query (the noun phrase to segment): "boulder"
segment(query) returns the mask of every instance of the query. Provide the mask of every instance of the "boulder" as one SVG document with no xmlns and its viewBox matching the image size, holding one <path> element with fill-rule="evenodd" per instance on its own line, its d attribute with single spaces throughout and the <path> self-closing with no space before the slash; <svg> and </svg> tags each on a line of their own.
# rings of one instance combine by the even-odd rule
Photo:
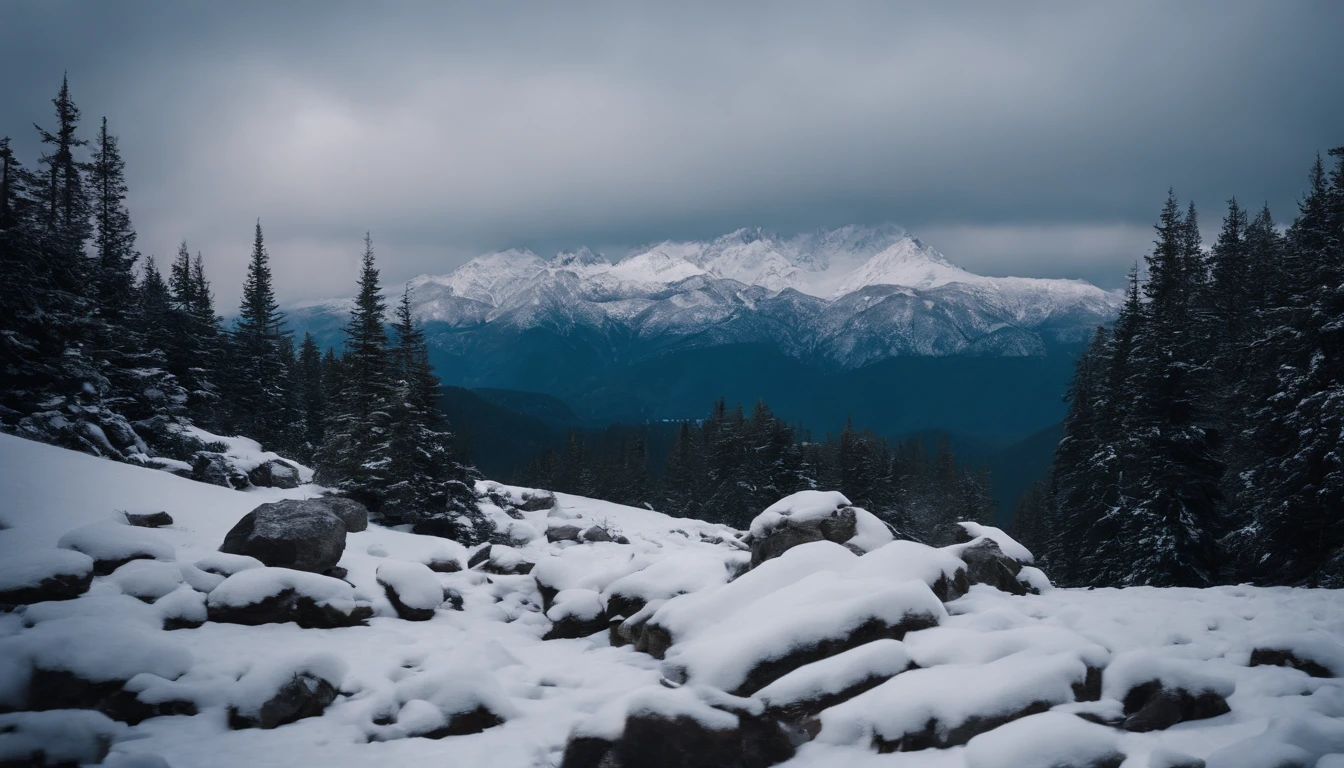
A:
<svg viewBox="0 0 1344 768">
<path fill-rule="evenodd" d="M 461 562 L 454 558 L 448 557 L 437 557 L 430 560 L 426 565 L 432 571 L 438 573 L 452 573 L 462 571 L 462 566 Z"/>
<path fill-rule="evenodd" d="M 586 542 L 609 542 L 614 539 L 608 529 L 602 526 L 594 525 L 582 531 L 580 538 Z"/>
<path fill-rule="evenodd" d="M 609 616 L 597 592 L 589 589 L 568 589 L 557 592 L 552 601 L 553 605 L 547 610 L 546 615 L 553 623 L 547 633 L 543 636 L 543 640 L 583 638 L 609 628 Z"/>
<path fill-rule="evenodd" d="M 703 716 L 678 715 L 671 716 L 659 711 L 633 711 L 626 716 L 621 734 L 613 739 L 579 734 L 570 738 L 562 759 L 561 768 L 736 768 L 763 768 L 786 761 L 795 755 L 795 748 L 788 732 L 772 718 L 747 707 L 735 707 L 721 701 L 722 709 L 713 709 L 725 720 L 707 725 Z"/>
<path fill-rule="evenodd" d="M 199 451 L 191 458 L 192 470 L 191 477 L 195 480 L 228 488 L 239 489 L 248 487 L 250 483 L 248 475 L 237 468 L 229 457 L 222 453 L 210 451 Z"/>
<path fill-rule="evenodd" d="M 140 514 L 132 513 L 124 513 L 128 525 L 139 527 L 154 528 L 169 526 L 173 524 L 173 519 L 165 510 L 156 512 Z"/>
<path fill-rule="evenodd" d="M 226 579 L 208 595 L 206 606 L 209 621 L 248 625 L 293 622 L 304 628 L 334 628 L 360 625 L 373 614 L 372 605 L 356 600 L 353 587 L 347 582 L 321 575 L 281 568 L 253 568 L 237 572 Z"/>
<path fill-rule="evenodd" d="M 91 585 L 95 566 L 94 560 L 88 555 L 67 549 L 35 549 L 10 555 L 0 576 L 0 605 L 27 605 L 45 601 L 73 599 L 85 593 Z"/>
<path fill-rule="evenodd" d="M 509 546 L 494 544 L 489 544 L 482 547 L 472 554 L 468 561 L 468 568 L 498 575 L 525 575 L 530 573 L 534 567 L 535 563 L 525 560 L 519 551 Z"/>
<path fill-rule="evenodd" d="M 959 556 L 967 565 L 967 578 L 971 584 L 984 584 L 1015 595 L 1027 595 L 1027 587 L 1018 580 L 1018 574 L 1022 569 L 1022 564 L 1003 553 L 998 544 L 991 539 L 983 537 L 961 548 Z"/>
<path fill-rule="evenodd" d="M 1165 729 L 1182 722 L 1215 717 L 1231 712 L 1226 699 L 1217 692 L 1208 690 L 1193 692 L 1180 688 L 1164 686 L 1160 681 L 1151 681 L 1134 687 L 1126 694 L 1123 700 L 1125 719 L 1120 727 L 1133 732 L 1145 732 Z"/>
<path fill-rule="evenodd" d="M 1315 660 L 1300 656 L 1292 650 L 1284 648 L 1256 648 L 1251 653 L 1249 665 L 1254 666 L 1266 665 L 1287 667 L 1299 670 L 1312 677 L 1321 678 L 1332 678 L 1336 676 L 1333 670 Z"/>
<path fill-rule="evenodd" d="M 843 545 L 857 534 L 857 517 L 853 508 L 844 496 L 836 492 L 802 491 L 773 504 L 753 520 L 750 530 L 751 568 L 782 554 L 793 547 L 810 542 L 826 540 Z"/>
<path fill-rule="evenodd" d="M 412 621 L 425 621 L 433 618 L 437 608 L 444 602 L 444 591 L 433 571 L 423 563 L 404 561 L 386 561 L 379 565 L 376 572 L 377 583 L 382 586 L 388 599 L 400 618 Z"/>
<path fill-rule="evenodd" d="M 94 523 L 69 531 L 58 540 L 57 547 L 84 553 L 94 559 L 94 572 L 99 575 L 107 575 L 132 560 L 145 559 L 174 560 L 174 548 L 159 536 L 146 530 L 110 520 Z"/>
<path fill-rule="evenodd" d="M 271 487 L 285 489 L 297 488 L 301 482 L 298 467 L 281 459 L 270 459 L 260 464 L 247 473 L 247 477 L 251 484 L 260 487 Z"/>
<path fill-rule="evenodd" d="M 582 530 L 579 526 L 568 524 L 555 524 L 548 526 L 546 532 L 547 541 L 552 543 L 562 541 L 579 541 Z"/>
<path fill-rule="evenodd" d="M 329 495 L 312 500 L 322 503 L 343 522 L 348 533 L 360 532 L 367 529 L 369 520 L 369 511 L 365 505 L 348 497 Z"/>
<path fill-rule="evenodd" d="M 261 505 L 243 517 L 228 533 L 219 551 L 230 554 L 251 556 L 268 566 L 322 573 L 337 565 L 345 548 L 346 526 L 321 500 L 305 500 L 288 500 Z"/>
<path fill-rule="evenodd" d="M 297 673 L 281 686 L 255 712 L 247 712 L 231 707 L 229 714 L 229 726 L 235 729 L 252 728 L 271 729 L 309 717 L 320 716 L 335 699 L 339 692 L 332 683 L 320 676 L 305 671 Z"/>
</svg>

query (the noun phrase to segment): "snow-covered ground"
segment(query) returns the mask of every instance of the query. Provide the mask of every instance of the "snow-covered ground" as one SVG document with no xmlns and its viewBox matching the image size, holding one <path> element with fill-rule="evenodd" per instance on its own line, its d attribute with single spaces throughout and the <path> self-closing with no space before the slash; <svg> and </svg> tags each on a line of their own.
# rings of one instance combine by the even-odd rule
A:
<svg viewBox="0 0 1344 768">
<path fill-rule="evenodd" d="M 729 528 L 562 494 L 554 508 L 514 513 L 486 504 L 513 547 L 496 546 L 481 566 L 466 567 L 473 553 L 453 542 L 374 526 L 347 535 L 341 562 L 346 581 L 272 568 L 216 551 L 235 522 L 263 502 L 316 497 L 319 486 L 234 491 L 0 434 L 0 593 L 135 554 L 142 558 L 100 576 L 76 599 L 32 604 L 0 614 L 0 714 L 0 762 L 43 743 L 51 759 L 89 760 L 99 738 L 112 740 L 107 765 L 155 754 L 177 768 L 217 766 L 561 765 L 572 736 L 618 742 L 628 717 L 682 717 L 711 733 L 729 732 L 747 719 L 825 702 L 793 731 L 789 766 L 922 766 L 1030 768 L 1095 765 L 1166 766 L 1341 766 L 1344 752 L 1344 683 L 1288 667 L 1249 663 L 1254 649 L 1288 650 L 1319 674 L 1344 674 L 1344 595 L 1334 591 L 1256 588 L 1052 590 L 1033 569 L 1022 574 L 1043 593 L 1015 596 L 980 583 L 944 605 L 930 588 L 959 566 L 965 544 L 940 551 L 859 531 L 848 548 L 826 540 L 798 545 L 747 570 L 752 555 Z M 326 630 L 279 624 L 200 623 L 210 606 L 248 600 L 279 585 L 336 605 L 371 607 L 367 624 Z M 135 694 L 142 704 L 195 708 L 127 725 L 90 712 L 22 712 L 34 682 L 46 685 L 61 671 Z M 1143 733 L 1114 727 L 1133 688 L 1155 681 L 1166 689 L 1225 700 L 1230 712 Z M 230 727 L 265 717 L 268 698 L 299 677 L 340 691 L 323 713 L 272 729 Z M 605 628 L 580 639 L 542 639 L 558 627 L 610 620 L 617 605 L 623 619 L 666 631 L 671 647 L 613 646 Z M 426 622 L 401 619 L 388 596 L 389 584 L 410 608 L 433 607 L 440 587 L 460 594 L 462 611 L 445 601 Z M 961 741 L 951 748 L 878 753 L 902 738 Z M 169 512 L 174 524 L 157 530 L 126 526 L 124 515 Z M 904 635 L 843 647 L 857 633 L 903 623 Z M 996 529 L 975 530 L 1019 562 L 1029 555 Z M 442 733 L 473 711 L 491 726 L 465 736 Z M 523 501 L 519 491 L 491 484 L 495 497 Z M 572 534 L 571 525 L 595 541 L 547 541 Z M 798 522 L 826 512 L 819 507 L 796 512 Z M 763 531 L 793 516 L 775 511 Z"/>
</svg>

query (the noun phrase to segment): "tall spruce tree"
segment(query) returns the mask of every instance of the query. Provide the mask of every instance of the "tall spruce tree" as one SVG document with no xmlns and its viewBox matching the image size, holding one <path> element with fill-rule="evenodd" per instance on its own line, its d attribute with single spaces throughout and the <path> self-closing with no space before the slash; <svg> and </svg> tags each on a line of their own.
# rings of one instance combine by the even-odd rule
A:
<svg viewBox="0 0 1344 768">
<path fill-rule="evenodd" d="M 128 189 L 125 179 L 125 164 L 119 153 L 116 137 L 109 133 L 107 120 L 103 117 L 92 161 L 89 165 L 89 177 L 92 194 L 94 229 L 96 296 L 102 321 L 109 326 L 108 344 L 125 344 L 132 329 L 128 325 L 136 307 L 134 267 L 139 255 L 135 248 L 135 234 L 125 202 Z"/>
<path fill-rule="evenodd" d="M 239 312 L 231 336 L 231 373 L 228 385 L 232 426 L 240 432 L 256 439 L 267 447 L 285 447 L 292 436 L 290 432 L 293 402 L 288 375 L 286 340 L 289 334 L 275 298 L 268 252 L 265 247 L 262 229 L 259 220 L 255 226 L 253 247 L 247 270 Z"/>
</svg>

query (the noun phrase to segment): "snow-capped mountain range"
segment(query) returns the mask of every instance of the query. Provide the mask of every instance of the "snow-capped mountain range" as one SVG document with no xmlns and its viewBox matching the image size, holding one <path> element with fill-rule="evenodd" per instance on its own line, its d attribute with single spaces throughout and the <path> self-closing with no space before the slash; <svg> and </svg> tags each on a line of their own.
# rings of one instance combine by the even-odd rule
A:
<svg viewBox="0 0 1344 768">
<path fill-rule="evenodd" d="M 850 226 L 785 238 L 757 229 L 742 229 L 709 241 L 664 242 L 635 249 L 615 263 L 585 248 L 546 259 L 528 250 L 508 250 L 479 256 L 446 276 L 420 276 L 409 281 L 416 313 L 444 353 L 468 355 L 482 338 L 538 330 L 568 335 L 584 330 L 625 348 L 626 359 L 682 349 L 738 343 L 771 344 L 790 357 L 845 371 L 891 357 L 972 355 L 1043 356 L 1053 346 L 1081 342 L 1096 325 L 1113 319 L 1121 298 L 1084 281 L 980 276 L 959 268 L 934 249 L 895 225 L 876 227 Z M 300 304 L 290 315 L 300 327 L 327 328 L 351 306 L 348 298 Z"/>
</svg>

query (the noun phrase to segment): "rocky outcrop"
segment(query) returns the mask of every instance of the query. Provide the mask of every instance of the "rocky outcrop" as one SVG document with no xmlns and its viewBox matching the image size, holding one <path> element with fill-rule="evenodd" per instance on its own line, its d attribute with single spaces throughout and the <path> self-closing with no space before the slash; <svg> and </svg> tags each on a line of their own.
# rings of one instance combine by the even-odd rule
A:
<svg viewBox="0 0 1344 768">
<path fill-rule="evenodd" d="M 984 584 L 1015 595 L 1027 595 L 1027 587 L 1019 581 L 1018 576 L 1022 569 L 1022 564 L 1003 553 L 998 544 L 989 538 L 981 538 L 961 549 L 960 557 L 967 565 L 967 578 L 971 584 Z"/>
<path fill-rule="evenodd" d="M 856 530 L 856 515 L 852 507 L 844 506 L 836 509 L 828 516 L 801 519 L 783 518 L 780 523 L 759 535 L 754 533 L 750 542 L 751 550 L 751 566 L 754 567 L 770 559 L 777 557 L 793 547 L 810 542 L 825 540 L 843 544 L 854 537 Z"/>
<path fill-rule="evenodd" d="M 220 552 L 253 557 L 268 566 L 322 573 L 337 565 L 345 548 L 346 525 L 321 499 L 305 500 L 288 500 L 261 505 L 245 516 L 230 530 L 220 548 Z"/>
</svg>

